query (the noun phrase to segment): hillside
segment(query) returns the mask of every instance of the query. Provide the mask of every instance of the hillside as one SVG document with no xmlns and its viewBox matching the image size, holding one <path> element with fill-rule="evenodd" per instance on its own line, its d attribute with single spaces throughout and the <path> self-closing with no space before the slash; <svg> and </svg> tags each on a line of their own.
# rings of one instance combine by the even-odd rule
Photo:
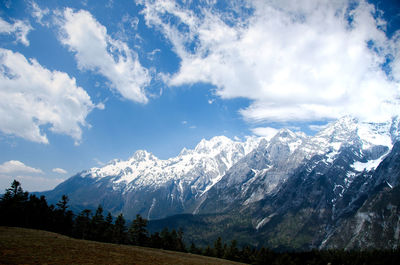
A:
<svg viewBox="0 0 400 265">
<path fill-rule="evenodd" d="M 196 255 L 148 248 L 104 243 L 82 240 L 73 239 L 59 234 L 38 230 L 9 227 L 0 227 L 0 264 L 241 264 L 235 262 Z"/>
</svg>

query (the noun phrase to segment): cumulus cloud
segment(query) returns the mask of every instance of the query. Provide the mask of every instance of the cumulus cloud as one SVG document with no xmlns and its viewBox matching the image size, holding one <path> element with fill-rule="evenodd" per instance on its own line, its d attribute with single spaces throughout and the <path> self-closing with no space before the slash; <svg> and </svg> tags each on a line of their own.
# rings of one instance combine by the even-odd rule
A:
<svg viewBox="0 0 400 265">
<path fill-rule="evenodd" d="M 27 22 L 26 22 L 19 20 L 14 20 L 13 24 L 9 23 L 1 18 L 0 19 L 0 33 L 7 34 L 15 34 L 16 40 L 20 42 L 25 46 L 29 46 L 29 41 L 27 37 L 28 34 L 32 29 L 31 25 Z"/>
<path fill-rule="evenodd" d="M 104 76 L 110 81 L 113 88 L 123 97 L 130 100 L 141 103 L 147 103 L 148 99 L 146 95 L 145 87 L 150 84 L 151 78 L 149 71 L 140 64 L 137 54 L 129 48 L 125 42 L 111 38 L 107 33 L 107 29 L 102 25 L 87 11 L 82 10 L 75 12 L 72 9 L 68 8 L 64 10 L 60 25 L 62 29 L 60 40 L 65 45 L 74 53 L 79 69 L 94 71 Z"/>
<path fill-rule="evenodd" d="M 22 162 L 17 160 L 11 160 L 0 164 L 0 192 L 10 187 L 11 183 L 15 179 L 22 183 L 23 190 L 34 191 L 43 191 L 53 189 L 57 185 L 65 180 L 61 178 L 50 178 L 43 176 L 44 172 L 40 169 L 36 168 L 26 165 Z"/>
<path fill-rule="evenodd" d="M 65 174 L 69 173 L 65 170 L 61 168 L 56 168 L 52 169 L 52 172 L 60 174 Z"/>
<path fill-rule="evenodd" d="M 219 10 L 216 5 L 198 6 L 177 3 L 171 0 L 161 1 L 139 1 L 143 8 L 142 12 L 148 26 L 158 29 L 170 42 L 181 61 L 179 70 L 165 79 L 171 85 L 176 86 L 201 82 L 210 83 L 216 87 L 216 95 L 225 99 L 242 97 L 250 99 L 252 103 L 240 112 L 246 120 L 253 122 L 268 122 L 307 121 L 336 118 L 346 115 L 352 115 L 364 120 L 383 120 L 400 113 L 400 69 L 400 33 L 396 34 L 392 39 L 388 39 L 384 31 L 385 23 L 373 5 L 362 0 L 357 2 L 346 0 L 333 1 L 327 0 L 276 1 L 232 1 L 228 11 Z M 389 75 L 381 68 L 385 63 L 389 70 Z M 387 57 L 393 59 L 387 64 Z"/>
<path fill-rule="evenodd" d="M 278 132 L 279 130 L 275 128 L 269 127 L 256 127 L 258 128 L 254 128 L 251 130 L 253 133 L 253 134 L 267 138 L 269 140 L 273 138 Z"/>
<path fill-rule="evenodd" d="M 43 67 L 34 59 L 27 60 L 22 54 L 6 49 L 0 48 L 0 131 L 6 134 L 15 135 L 31 141 L 42 143 L 48 143 L 48 139 L 43 127 L 46 126 L 51 132 L 69 135 L 74 139 L 76 144 L 80 143 L 82 132 L 81 126 L 87 126 L 85 119 L 89 112 L 95 107 L 86 91 L 77 85 L 75 79 L 70 77 L 67 73 L 56 71 L 51 71 Z"/>
<path fill-rule="evenodd" d="M 2 164 L 0 164 L 0 173 L 8 174 L 19 173 L 37 173 L 41 174 L 44 172 L 40 169 L 37 169 L 26 165 L 22 162 L 17 160 L 9 160 L 11 161 L 7 161 Z"/>
</svg>

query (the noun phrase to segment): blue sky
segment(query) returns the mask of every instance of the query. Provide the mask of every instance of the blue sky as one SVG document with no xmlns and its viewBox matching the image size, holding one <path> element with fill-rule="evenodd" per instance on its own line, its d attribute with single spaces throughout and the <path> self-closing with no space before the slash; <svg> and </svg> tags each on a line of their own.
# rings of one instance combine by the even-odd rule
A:
<svg viewBox="0 0 400 265">
<path fill-rule="evenodd" d="M 283 127 L 312 134 L 322 125 L 344 115 L 351 115 L 363 120 L 382 121 L 399 114 L 400 82 L 400 7 L 399 1 L 292 1 L 288 0 L 252 1 L 150 1 L 146 0 L 130 1 L 103 0 L 60 1 L 1 0 L 0 8 L 0 189 L 4 190 L 17 177 L 29 191 L 49 189 L 77 172 L 95 166 L 100 166 L 114 158 L 127 159 L 138 149 L 145 149 L 163 159 L 177 155 L 183 147 L 192 148 L 202 139 L 220 135 L 241 139 L 249 135 L 268 135 Z"/>
</svg>

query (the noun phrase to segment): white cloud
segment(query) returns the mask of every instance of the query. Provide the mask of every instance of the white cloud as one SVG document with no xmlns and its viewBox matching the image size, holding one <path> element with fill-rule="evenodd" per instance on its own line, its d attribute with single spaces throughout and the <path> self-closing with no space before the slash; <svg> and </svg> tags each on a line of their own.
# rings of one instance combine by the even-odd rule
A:
<svg viewBox="0 0 400 265">
<path fill-rule="evenodd" d="M 43 17 L 49 14 L 50 12 L 48 8 L 42 9 L 40 8 L 36 2 L 32 1 L 30 3 L 32 10 L 32 16 L 35 17 L 37 22 L 42 25 L 46 25 L 42 22 Z"/>
<path fill-rule="evenodd" d="M 89 112 L 95 107 L 86 91 L 76 85 L 76 79 L 69 77 L 67 73 L 56 71 L 51 71 L 43 67 L 34 59 L 27 60 L 22 54 L 5 49 L 0 48 L 0 131 L 6 134 L 15 135 L 31 141 L 43 143 L 48 143 L 48 139 L 42 127 L 46 125 L 51 132 L 69 135 L 74 139 L 76 144 L 80 143 L 82 132 L 81 126 L 87 126 L 85 119 Z"/>
<path fill-rule="evenodd" d="M 269 140 L 273 138 L 279 131 L 278 129 L 270 127 L 259 127 L 257 128 L 253 128 L 251 131 L 256 135 L 260 136 L 265 137 Z"/>
<path fill-rule="evenodd" d="M 11 34 L 15 34 L 16 40 L 20 42 L 25 46 L 29 46 L 29 41 L 27 38 L 28 33 L 32 30 L 32 28 L 30 24 L 26 22 L 19 20 L 14 20 L 14 21 L 13 25 L 4 20 L 0 17 L 0 33 Z"/>
<path fill-rule="evenodd" d="M 215 86 L 217 95 L 224 99 L 244 97 L 252 101 L 249 107 L 240 111 L 246 120 L 254 122 L 276 121 L 281 122 L 300 120 L 306 121 L 335 118 L 345 115 L 351 115 L 366 120 L 381 120 L 400 113 L 400 65 L 400 32 L 389 40 L 382 30 L 384 23 L 379 17 L 375 18 L 376 12 L 375 7 L 365 1 L 354 2 L 346 0 L 332 1 L 328 0 L 274 1 L 251 1 L 242 3 L 246 12 L 241 11 L 233 4 L 229 12 L 219 10 L 216 6 L 198 6 L 196 12 L 171 0 L 167 1 L 150 1 L 144 0 L 139 2 L 144 6 L 142 13 L 148 25 L 161 31 L 171 43 L 175 52 L 181 60 L 179 71 L 165 79 L 170 85 L 176 86 L 201 82 L 206 82 Z M 380 67 L 387 57 L 393 56 L 391 80 Z"/>
<path fill-rule="evenodd" d="M 326 128 L 328 126 L 326 125 L 310 125 L 308 126 L 310 130 L 318 132 Z"/>
<path fill-rule="evenodd" d="M 113 88 L 117 90 L 124 98 L 137 102 L 143 103 L 147 103 L 148 99 L 146 95 L 145 87 L 150 83 L 151 79 L 149 71 L 140 64 L 137 54 L 129 48 L 125 42 L 113 39 L 107 34 L 107 29 L 96 20 L 89 12 L 82 10 L 75 12 L 70 8 L 65 9 L 60 23 L 62 29 L 62 33 L 60 38 L 62 43 L 69 47 L 70 51 L 74 52 L 78 65 L 79 69 L 95 71 L 107 78 L 111 83 Z"/>
<path fill-rule="evenodd" d="M 69 173 L 65 170 L 61 168 L 56 168 L 52 169 L 52 172 L 60 174 L 65 174 Z"/>
<path fill-rule="evenodd" d="M 53 189 L 57 185 L 64 181 L 66 179 L 58 178 L 50 178 L 43 176 L 44 172 L 40 169 L 32 167 L 26 165 L 22 162 L 17 160 L 11 160 L 0 164 L 0 194 L 4 190 L 10 187 L 13 180 L 15 179 L 21 182 L 23 189 L 31 192 L 36 191 L 41 191 Z M 62 170 L 61 168 L 57 170 Z"/>
<path fill-rule="evenodd" d="M 154 60 L 157 53 L 161 52 L 161 50 L 159 49 L 155 49 L 151 52 L 147 53 L 147 56 L 149 60 Z"/>
<path fill-rule="evenodd" d="M 21 175 L 14 176 L 4 175 L 0 174 L 0 194 L 6 189 L 10 187 L 13 180 L 17 180 L 21 183 L 22 187 L 25 191 L 34 192 L 44 191 L 53 189 L 59 184 L 66 180 L 61 178 L 49 178 L 41 176 L 37 176 Z"/>
<path fill-rule="evenodd" d="M 16 160 L 9 160 L 11 161 L 7 161 L 2 164 L 0 164 L 0 173 L 8 174 L 19 173 L 36 173 L 41 174 L 44 172 L 40 169 L 37 169 L 26 165 L 20 161 Z"/>
</svg>

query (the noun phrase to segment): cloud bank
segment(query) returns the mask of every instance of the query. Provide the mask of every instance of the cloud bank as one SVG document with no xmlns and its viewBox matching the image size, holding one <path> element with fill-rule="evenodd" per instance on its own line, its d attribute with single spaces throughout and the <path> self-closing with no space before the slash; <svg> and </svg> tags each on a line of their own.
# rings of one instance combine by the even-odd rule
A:
<svg viewBox="0 0 400 265">
<path fill-rule="evenodd" d="M 169 85 L 178 86 L 200 82 L 210 83 L 216 87 L 215 93 L 223 99 L 238 98 L 249 98 L 252 103 L 240 112 L 248 122 L 282 122 L 333 119 L 346 115 L 351 115 L 363 120 L 384 120 L 394 115 L 400 114 L 399 98 L 400 94 L 400 31 L 390 39 L 385 34 L 385 23 L 374 6 L 364 1 L 331 0 L 311 1 L 307 0 L 295 1 L 230 1 L 227 9 L 221 10 L 216 4 L 196 5 L 190 1 L 179 4 L 173 1 L 153 1 L 143 0 L 138 2 L 143 8 L 142 13 L 148 26 L 159 30 L 170 42 L 175 52 L 181 60 L 180 69 L 175 73 L 167 76 L 166 81 Z"/>
</svg>

